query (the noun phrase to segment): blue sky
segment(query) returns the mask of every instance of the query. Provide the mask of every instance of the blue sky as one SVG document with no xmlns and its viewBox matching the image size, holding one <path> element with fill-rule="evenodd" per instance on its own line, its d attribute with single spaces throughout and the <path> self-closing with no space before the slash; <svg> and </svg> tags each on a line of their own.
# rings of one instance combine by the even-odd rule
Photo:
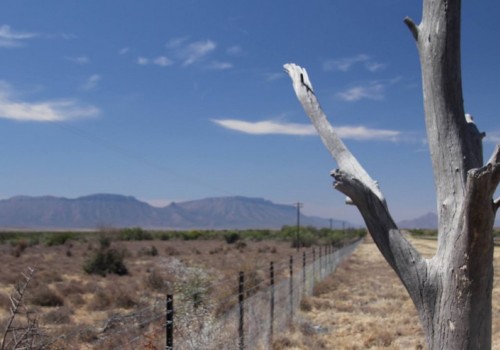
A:
<svg viewBox="0 0 500 350">
<path fill-rule="evenodd" d="M 280 203 L 303 202 L 305 214 L 362 222 L 356 208 L 344 205 L 344 197 L 332 189 L 329 172 L 337 166 L 317 137 L 295 96 L 289 79 L 283 71 L 282 65 L 291 61 L 307 68 L 316 93 L 333 125 L 373 178 L 378 180 L 396 220 L 411 218 L 435 210 L 434 184 L 425 137 L 419 60 L 414 42 L 402 19 L 407 15 L 420 22 L 421 1 L 381 0 L 326 0 L 310 1 L 284 0 L 222 1 L 218 0 L 146 1 L 113 0 L 105 1 L 38 1 L 10 0 L 0 2 L 0 163 L 0 199 L 18 195 L 51 195 L 71 197 L 103 192 L 131 195 L 158 205 L 176 201 L 235 195 L 265 198 Z M 479 4 L 464 0 L 462 22 L 462 61 L 465 107 L 485 133 L 485 158 L 489 157 L 495 144 L 500 142 L 500 68 L 500 29 L 495 22 L 500 9 L 498 0 L 484 0 Z"/>
</svg>

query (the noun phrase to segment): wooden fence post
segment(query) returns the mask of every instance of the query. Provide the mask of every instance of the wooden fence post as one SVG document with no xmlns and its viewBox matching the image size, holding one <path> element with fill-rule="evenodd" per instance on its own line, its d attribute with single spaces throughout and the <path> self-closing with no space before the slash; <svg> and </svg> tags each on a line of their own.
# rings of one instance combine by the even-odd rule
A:
<svg viewBox="0 0 500 350">
<path fill-rule="evenodd" d="M 166 345 L 165 350 L 173 350 L 173 315 L 174 311 L 173 306 L 173 295 L 169 294 L 167 294 L 166 303 Z"/>
<path fill-rule="evenodd" d="M 238 296 L 239 300 L 239 349 L 242 350 L 244 349 L 244 272 L 240 270 L 239 277 L 239 292 Z"/>
</svg>

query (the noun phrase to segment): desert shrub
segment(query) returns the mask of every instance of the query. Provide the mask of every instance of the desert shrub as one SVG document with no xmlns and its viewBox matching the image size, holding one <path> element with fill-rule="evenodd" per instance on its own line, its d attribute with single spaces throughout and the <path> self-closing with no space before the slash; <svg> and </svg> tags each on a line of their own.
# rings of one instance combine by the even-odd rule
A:
<svg viewBox="0 0 500 350">
<path fill-rule="evenodd" d="M 8 295 L 3 293 L 0 293 L 0 309 L 9 310 L 9 308 L 11 305 L 11 303 Z M 0 324 L 2 324 L 1 322 Z"/>
<path fill-rule="evenodd" d="M 76 238 L 75 237 L 75 233 L 67 232 L 62 232 L 60 233 L 52 233 L 47 235 L 45 239 L 45 241 L 46 245 L 51 246 L 64 245 L 68 240 Z"/>
<path fill-rule="evenodd" d="M 127 309 L 130 309 L 134 307 L 138 304 L 137 300 L 128 292 L 123 289 L 119 288 L 121 289 L 114 290 L 112 297 L 113 303 L 116 307 Z"/>
<path fill-rule="evenodd" d="M 120 238 L 121 240 L 130 241 L 132 241 L 153 240 L 154 238 L 152 234 L 151 233 L 146 231 L 139 227 L 134 227 L 136 228 L 128 228 L 121 230 L 120 234 Z"/>
<path fill-rule="evenodd" d="M 310 247 L 315 244 L 317 244 L 317 240 L 312 233 L 308 232 L 309 231 L 304 232 L 300 231 L 298 239 L 297 237 L 293 238 L 292 243 L 292 248 L 302 247 L 306 247 L 306 248 Z"/>
<path fill-rule="evenodd" d="M 235 248 L 241 251 L 244 250 L 247 246 L 246 242 L 242 241 L 238 241 L 235 246 Z"/>
<path fill-rule="evenodd" d="M 156 256 L 158 255 L 158 251 L 156 247 L 154 246 L 150 246 L 152 247 L 144 247 L 139 250 L 138 255 L 139 256 Z"/>
<path fill-rule="evenodd" d="M 159 273 L 156 269 L 152 269 L 150 273 L 145 277 L 145 284 L 151 289 L 157 291 L 163 291 L 165 287 L 165 281 L 161 273 Z"/>
<path fill-rule="evenodd" d="M 330 276 L 314 284 L 312 295 L 316 297 L 327 293 L 332 290 L 332 276 Z"/>
<path fill-rule="evenodd" d="M 159 234 L 158 238 L 163 241 L 171 240 L 169 239 L 171 238 L 169 233 L 163 232 Z"/>
<path fill-rule="evenodd" d="M 78 333 L 77 331 L 79 341 L 85 343 L 91 343 L 99 339 L 98 334 L 99 336 L 99 334 L 98 330 L 90 326 L 81 326 L 82 328 Z"/>
<path fill-rule="evenodd" d="M 64 305 L 64 300 L 56 293 L 47 287 L 43 287 L 33 290 L 33 293 L 29 299 L 30 303 L 34 305 L 45 307 L 58 307 Z"/>
<path fill-rule="evenodd" d="M 93 296 L 87 308 L 90 310 L 96 311 L 100 311 L 105 310 L 110 308 L 112 304 L 112 298 L 111 294 L 106 292 L 102 289 L 98 289 L 93 295 Z"/>
<path fill-rule="evenodd" d="M 47 313 L 44 314 L 42 318 L 43 322 L 49 324 L 66 324 L 70 323 L 71 320 L 72 310 L 66 306 L 62 306 L 52 310 Z"/>
<path fill-rule="evenodd" d="M 28 241 L 25 239 L 20 239 L 13 243 L 12 246 L 12 250 L 11 252 L 14 257 L 20 257 L 21 255 L 28 246 Z"/>
<path fill-rule="evenodd" d="M 97 274 L 102 276 L 106 276 L 107 274 L 126 275 L 128 274 L 128 270 L 124 263 L 124 254 L 120 252 L 115 249 L 98 250 L 90 259 L 86 261 L 83 267 L 84 271 L 89 274 Z"/>
<path fill-rule="evenodd" d="M 305 296 L 305 297 L 302 298 L 300 302 L 300 310 L 304 312 L 308 312 L 312 311 L 313 307 L 312 303 L 310 298 Z"/>
<path fill-rule="evenodd" d="M 224 234 L 224 238 L 227 244 L 232 244 L 236 242 L 240 239 L 240 234 L 237 232 L 229 232 Z"/>
<path fill-rule="evenodd" d="M 103 234 L 99 236 L 99 240 L 100 248 L 102 249 L 106 249 L 110 247 L 111 245 L 111 241 L 110 237 L 107 236 Z"/>
<path fill-rule="evenodd" d="M 211 255 L 222 253 L 224 252 L 224 248 L 221 246 L 219 246 L 215 248 L 210 250 L 209 253 Z"/>
<path fill-rule="evenodd" d="M 165 246 L 165 252 L 168 256 L 172 256 L 179 255 L 180 253 L 175 247 L 171 246 L 167 246 L 166 248 Z"/>
<path fill-rule="evenodd" d="M 186 231 L 181 233 L 181 238 L 184 240 L 196 240 L 203 236 L 203 232 L 197 230 L 193 230 L 191 231 Z"/>
</svg>

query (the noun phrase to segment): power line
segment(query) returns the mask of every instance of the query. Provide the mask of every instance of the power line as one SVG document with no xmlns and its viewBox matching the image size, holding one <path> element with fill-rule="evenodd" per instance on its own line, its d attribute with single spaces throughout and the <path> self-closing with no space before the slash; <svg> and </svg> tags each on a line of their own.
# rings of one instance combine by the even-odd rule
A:
<svg viewBox="0 0 500 350">
<path fill-rule="evenodd" d="M 205 181 L 180 172 L 174 169 L 152 161 L 137 152 L 132 151 L 89 132 L 77 127 L 71 126 L 63 122 L 57 122 L 52 124 L 65 131 L 91 142 L 92 143 L 112 151 L 124 157 L 147 166 L 160 172 L 166 173 L 181 180 L 190 184 L 197 184 L 199 187 L 208 188 L 220 193 L 230 196 L 234 195 L 234 194 Z"/>
</svg>

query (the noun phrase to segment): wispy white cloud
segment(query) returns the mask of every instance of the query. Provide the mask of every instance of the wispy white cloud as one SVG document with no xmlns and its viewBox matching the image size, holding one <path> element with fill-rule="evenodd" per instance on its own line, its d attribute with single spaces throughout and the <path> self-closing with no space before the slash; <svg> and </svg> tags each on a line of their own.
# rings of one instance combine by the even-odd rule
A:
<svg viewBox="0 0 500 350">
<path fill-rule="evenodd" d="M 82 86 L 82 89 L 87 91 L 92 90 L 96 88 L 101 79 L 101 76 L 97 74 L 93 74 L 88 78 Z"/>
<path fill-rule="evenodd" d="M 343 58 L 334 59 L 326 60 L 323 64 L 323 69 L 326 71 L 337 71 L 348 72 L 354 66 L 358 64 L 362 64 L 365 69 L 371 72 L 376 72 L 382 70 L 386 68 L 386 64 L 374 61 L 369 55 L 364 54 L 360 54 L 355 56 Z"/>
<path fill-rule="evenodd" d="M 186 46 L 181 49 L 180 54 L 184 59 L 183 63 L 184 67 L 190 65 L 203 59 L 210 53 L 216 49 L 216 43 L 210 40 L 206 40 L 204 41 L 199 41 L 190 43 Z"/>
<path fill-rule="evenodd" d="M 484 140 L 487 142 L 496 144 L 500 144 L 500 132 L 486 132 L 486 135 Z"/>
<path fill-rule="evenodd" d="M 130 48 L 128 47 L 125 47 L 121 48 L 118 52 L 119 55 L 124 55 L 128 53 L 129 51 L 130 53 Z"/>
<path fill-rule="evenodd" d="M 153 64 L 160 66 L 168 66 L 174 63 L 173 62 L 173 61 L 165 56 L 159 56 L 152 60 Z"/>
<path fill-rule="evenodd" d="M 181 47 L 188 39 L 188 37 L 179 37 L 177 38 L 173 38 L 166 43 L 166 48 L 171 49 L 175 49 Z"/>
<path fill-rule="evenodd" d="M 365 62 L 369 60 L 371 56 L 364 54 L 360 54 L 352 57 L 345 58 L 335 59 L 328 60 L 323 63 L 323 69 L 327 71 L 331 71 L 336 70 L 346 72 L 350 70 L 352 66 L 356 64 L 356 63 Z"/>
<path fill-rule="evenodd" d="M 265 74 L 265 79 L 268 81 L 273 81 L 281 79 L 287 76 L 285 74 L 284 72 L 276 72 L 274 73 L 269 73 Z"/>
<path fill-rule="evenodd" d="M 189 37 L 177 37 L 168 41 L 165 45 L 167 55 L 154 58 L 150 58 L 142 56 L 138 57 L 137 62 L 140 65 L 154 65 L 163 66 L 179 65 L 183 67 L 194 66 L 210 70 L 227 70 L 233 68 L 234 64 L 226 60 L 214 58 L 213 55 L 217 48 L 217 43 L 211 39 L 195 41 L 190 40 Z M 225 54 L 233 56 L 239 54 L 242 49 L 238 46 L 232 46 L 225 50 Z"/>
<path fill-rule="evenodd" d="M 385 86 L 384 84 L 378 82 L 372 83 L 364 86 L 360 85 L 352 87 L 344 91 L 337 93 L 336 96 L 342 100 L 352 102 L 357 101 L 363 99 L 380 100 L 384 98 Z"/>
<path fill-rule="evenodd" d="M 17 31 L 12 30 L 9 25 L 0 25 L 0 47 L 7 48 L 12 48 L 19 47 L 23 46 L 25 41 L 39 36 L 38 33 L 27 32 Z"/>
<path fill-rule="evenodd" d="M 137 59 L 137 63 L 140 65 L 148 65 L 150 60 L 148 58 L 142 57 L 138 57 Z"/>
<path fill-rule="evenodd" d="M 13 98 L 12 88 L 6 83 L 1 81 L 0 88 L 0 118 L 21 121 L 50 122 L 62 121 L 83 118 L 96 117 L 100 112 L 98 108 L 90 105 L 83 105 L 76 100 L 72 99 L 64 99 L 33 102 L 23 101 L 19 99 Z"/>
<path fill-rule="evenodd" d="M 385 69 L 387 65 L 383 63 L 373 62 L 366 62 L 365 64 L 365 68 L 371 72 L 376 72 Z"/>
<path fill-rule="evenodd" d="M 231 46 L 233 47 L 229 47 L 226 51 L 227 54 L 230 55 L 235 56 L 240 55 L 243 51 L 241 47 L 239 46 Z"/>
<path fill-rule="evenodd" d="M 269 120 L 254 122 L 250 122 L 232 119 L 214 119 L 213 122 L 225 128 L 248 134 L 259 135 L 273 134 L 292 135 L 302 135 L 304 136 L 317 134 L 314 128 L 313 125 L 293 123 L 285 123 Z"/>
<path fill-rule="evenodd" d="M 361 141 L 377 140 L 384 141 L 390 141 L 394 142 L 398 141 L 401 136 L 401 132 L 395 130 L 379 129 L 374 129 L 368 128 L 364 126 L 342 126 L 338 127 L 334 127 L 339 136 L 344 139 L 349 139 Z"/>
<path fill-rule="evenodd" d="M 213 122 L 224 128 L 247 134 L 256 135 L 285 135 L 308 136 L 316 135 L 317 133 L 313 125 L 309 124 L 290 123 L 268 120 L 253 122 L 231 119 L 214 119 Z M 374 129 L 363 126 L 341 126 L 334 129 L 341 138 L 362 141 L 368 141 L 375 140 L 397 142 L 401 136 L 401 132 L 393 130 L 379 129 Z"/>
<path fill-rule="evenodd" d="M 225 70 L 233 68 L 233 64 L 228 62 L 211 61 L 207 66 L 208 69 L 215 70 Z"/>
<path fill-rule="evenodd" d="M 137 58 L 137 64 L 145 66 L 148 65 L 155 65 L 163 67 L 169 66 L 173 64 L 174 63 L 172 60 L 165 56 L 159 56 L 155 58 L 150 58 L 142 57 L 142 56 Z"/>
<path fill-rule="evenodd" d="M 81 55 L 83 56 L 78 56 L 72 57 L 66 56 L 65 59 L 74 63 L 79 64 L 87 64 L 91 61 L 90 60 L 88 56 Z"/>
</svg>

